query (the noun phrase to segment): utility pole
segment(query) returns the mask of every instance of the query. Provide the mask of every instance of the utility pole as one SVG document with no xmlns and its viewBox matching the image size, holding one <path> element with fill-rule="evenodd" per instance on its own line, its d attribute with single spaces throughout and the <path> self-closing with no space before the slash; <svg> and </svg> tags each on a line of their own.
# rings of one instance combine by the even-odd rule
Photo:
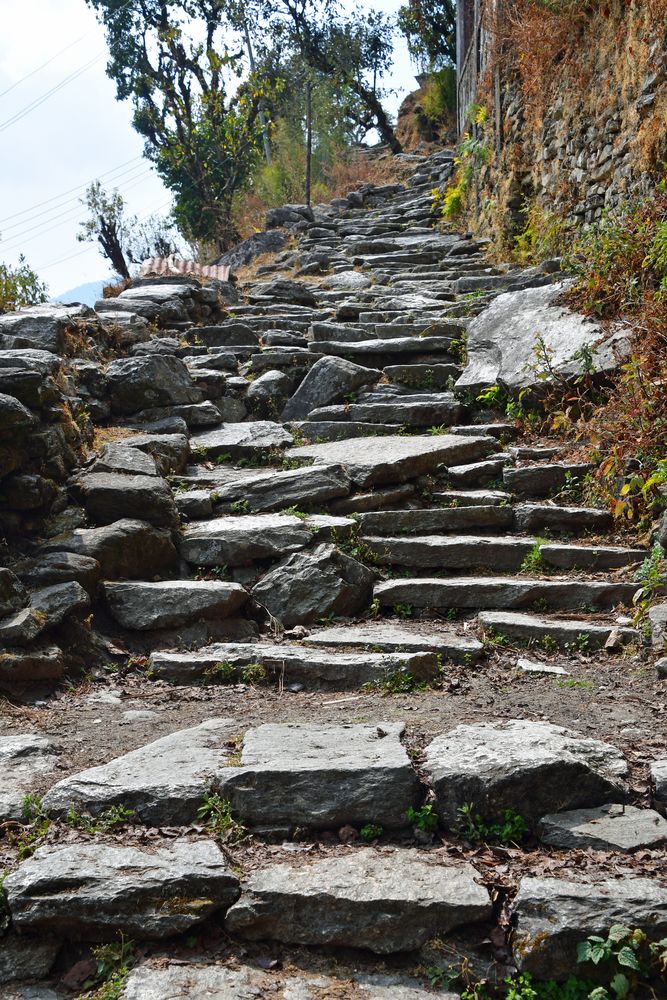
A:
<svg viewBox="0 0 667 1000">
<path fill-rule="evenodd" d="M 263 140 L 264 154 L 267 164 L 272 164 L 272 157 L 267 124 L 262 103 L 260 101 L 258 111 L 258 115 L 262 131 Z M 247 22 L 244 17 L 243 26 L 251 71 L 255 72 L 256 66 Z"/>
<path fill-rule="evenodd" d="M 312 157 L 312 81 L 308 80 L 306 87 L 306 166 L 305 189 L 305 197 L 306 205 L 310 208 L 311 202 Z"/>
</svg>

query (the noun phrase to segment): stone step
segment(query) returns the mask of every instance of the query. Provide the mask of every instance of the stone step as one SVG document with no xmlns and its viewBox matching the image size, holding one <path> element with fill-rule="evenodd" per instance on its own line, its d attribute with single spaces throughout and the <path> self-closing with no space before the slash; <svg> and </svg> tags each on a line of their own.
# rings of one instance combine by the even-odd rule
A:
<svg viewBox="0 0 667 1000">
<path fill-rule="evenodd" d="M 537 615 L 509 612 L 481 611 L 477 618 L 485 632 L 517 640 L 523 643 L 550 646 L 554 644 L 562 648 L 570 646 L 575 647 L 580 651 L 585 651 L 603 648 L 611 636 L 618 643 L 628 644 L 639 641 L 639 633 L 635 628 L 621 627 L 613 623 L 592 622 L 585 619 L 548 618 Z"/>
<path fill-rule="evenodd" d="M 190 565 L 206 567 L 226 566 L 230 567 L 249 566 L 258 560 L 267 559 L 277 559 L 308 546 L 313 542 L 314 534 L 306 520 L 290 515 L 266 513 L 262 514 L 230 515 L 191 525 L 182 531 L 178 540 L 178 547 L 181 557 Z"/>
<path fill-rule="evenodd" d="M 319 443 L 333 441 L 338 441 L 361 437 L 396 435 L 397 423 L 372 423 L 348 420 L 312 420 L 309 415 L 308 420 L 289 424 L 292 431 L 296 430 L 304 439 L 311 443 Z"/>
<path fill-rule="evenodd" d="M 450 467 L 448 471 L 448 482 L 454 488 L 462 489 L 471 488 L 481 488 L 488 484 L 501 479 L 508 460 L 506 455 L 499 454 L 485 461 Z"/>
<path fill-rule="evenodd" d="M 242 423 L 224 424 L 217 429 L 192 435 L 190 442 L 193 454 L 200 452 L 206 456 L 214 459 L 226 455 L 232 458 L 245 458 L 255 456 L 259 452 L 265 452 L 284 448 L 293 443 L 292 436 L 281 424 L 269 421 L 250 421 Z"/>
<path fill-rule="evenodd" d="M 380 448 L 376 437 L 355 438 L 349 441 L 330 442 L 293 448 L 287 452 L 288 459 L 325 464 L 341 464 L 351 477 L 353 484 L 361 488 L 398 483 L 434 472 L 441 465 L 449 466 L 484 457 L 495 449 L 496 445 L 492 439 L 484 436 L 478 438 L 447 435 L 425 436 L 396 436 L 383 437 Z"/>
<path fill-rule="evenodd" d="M 232 505 L 242 503 L 247 510 L 255 512 L 287 509 L 295 506 L 300 510 L 305 510 L 348 495 L 351 487 L 350 478 L 341 465 L 314 465 L 291 470 L 272 470 L 268 471 L 230 470 L 230 477 L 227 481 L 214 484 L 210 497 L 216 511 L 229 511 Z M 177 505 L 180 497 L 176 494 Z M 233 475 L 238 471 L 238 479 Z M 303 424 L 294 427 L 307 426 Z"/>
<path fill-rule="evenodd" d="M 535 540 L 512 537 L 424 535 L 407 537 L 374 537 L 366 535 L 364 539 L 365 558 L 378 565 L 393 565 L 404 566 L 414 569 L 436 569 L 444 574 L 453 570 L 466 570 L 475 571 L 483 568 L 491 572 L 516 572 L 535 546 Z"/>
<path fill-rule="evenodd" d="M 386 402 L 363 402 L 321 407 L 312 410 L 308 417 L 314 421 L 346 421 L 399 425 L 409 427 L 450 426 L 462 418 L 464 409 L 451 393 L 433 393 L 428 401 L 410 395 L 388 398 Z"/>
<path fill-rule="evenodd" d="M 105 582 L 103 587 L 106 606 L 112 618 L 125 629 L 140 631 L 175 627 L 204 619 L 217 619 L 231 617 L 248 601 L 248 593 L 238 584 L 218 581 L 170 580 L 154 582 L 133 581 L 115 582 Z"/>
<path fill-rule="evenodd" d="M 450 338 L 435 336 L 431 337 L 372 339 L 355 342 L 323 341 L 311 346 L 316 348 L 318 354 L 343 357 L 354 362 L 376 368 L 381 368 L 391 364 L 398 364 L 406 356 L 413 356 L 417 362 L 421 361 L 426 355 L 456 362 L 458 359 L 452 346 L 453 342 Z"/>
<path fill-rule="evenodd" d="M 618 546 L 594 546 L 559 544 L 549 543 L 540 546 L 540 557 L 549 565 L 561 569 L 603 570 L 614 569 L 636 565 L 647 557 L 648 553 L 646 549 L 635 549 Z"/>
<path fill-rule="evenodd" d="M 190 684 L 203 680 L 209 683 L 261 683 L 262 675 L 285 686 L 295 685 L 306 690 L 359 688 L 366 684 L 379 684 L 390 678 L 406 676 L 417 681 L 427 681 L 436 676 L 438 667 L 436 655 L 430 648 L 398 653 L 354 653 L 323 649 L 307 649 L 297 645 L 268 643 L 222 643 L 194 651 L 155 651 L 149 658 L 149 668 L 153 676 L 175 683 Z"/>
<path fill-rule="evenodd" d="M 479 659 L 483 652 L 483 645 L 475 638 L 457 634 L 450 629 L 414 629 L 402 622 L 381 621 L 363 623 L 353 626 L 334 626 L 313 631 L 301 641 L 305 646 L 371 650 L 375 652 L 404 653 L 429 651 L 447 660 L 467 664 Z"/>
<path fill-rule="evenodd" d="M 581 535 L 588 532 L 603 533 L 611 529 L 613 522 L 611 515 L 608 511 L 594 508 L 558 506 L 554 504 L 521 503 L 514 506 L 517 525 L 520 530 L 527 532 L 545 531 L 575 536 Z"/>
<path fill-rule="evenodd" d="M 482 609 L 530 609 L 537 606 L 546 610 L 577 609 L 607 610 L 619 604 L 630 607 L 637 588 L 637 584 L 562 579 L 536 580 L 525 577 L 515 578 L 509 577 L 471 576 L 450 579 L 423 578 L 390 580 L 376 584 L 373 594 L 383 608 L 404 604 L 417 609 L 429 608 L 444 610 L 455 608 L 475 610 Z"/>
<path fill-rule="evenodd" d="M 452 431 L 458 434 L 474 436 L 478 434 L 485 434 L 500 439 L 510 440 L 518 436 L 519 432 L 515 425 L 503 423 L 493 423 L 489 424 L 478 424 L 458 426 Z"/>
<path fill-rule="evenodd" d="M 424 364 L 413 364 L 389 365 L 384 368 L 384 374 L 395 383 L 412 388 L 431 389 L 449 388 L 451 380 L 456 380 L 459 376 L 462 369 L 460 365 L 451 363 L 430 365 Z"/>
<path fill-rule="evenodd" d="M 432 494 L 432 500 L 441 503 L 445 507 L 453 508 L 475 506 L 509 506 L 512 498 L 510 494 L 502 490 L 488 489 L 478 490 L 453 490 L 437 491 Z"/>
<path fill-rule="evenodd" d="M 512 529 L 514 525 L 514 511 L 509 505 L 503 506 L 489 504 L 454 507 L 376 512 L 359 514 L 360 536 L 393 536 L 403 534 L 431 535 L 446 532 L 464 532 L 471 529 L 479 529 L 493 533 Z"/>
<path fill-rule="evenodd" d="M 372 848 L 348 849 L 340 855 L 298 866 L 288 863 L 272 866 L 253 873 L 244 884 L 242 898 L 227 913 L 226 928 L 231 934 L 254 940 L 270 939 L 292 944 L 364 948 L 380 954 L 415 950 L 435 936 L 441 937 L 458 927 L 488 921 L 493 913 L 488 891 L 478 884 L 476 870 L 466 862 L 453 862 L 443 853 L 426 853 L 410 848 L 378 851 Z"/>
<path fill-rule="evenodd" d="M 504 470 L 503 476 L 505 488 L 515 494 L 536 497 L 546 497 L 560 492 L 568 483 L 580 487 L 584 478 L 592 467 L 584 464 L 562 463 L 555 463 L 548 465 L 529 465 L 516 468 L 508 468 Z"/>
</svg>

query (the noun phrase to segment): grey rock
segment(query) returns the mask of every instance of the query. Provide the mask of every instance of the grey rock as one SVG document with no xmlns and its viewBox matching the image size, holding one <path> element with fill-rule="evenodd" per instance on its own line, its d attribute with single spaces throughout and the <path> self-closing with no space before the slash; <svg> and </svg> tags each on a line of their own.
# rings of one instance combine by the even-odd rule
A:
<svg viewBox="0 0 667 1000">
<path fill-rule="evenodd" d="M 421 577 L 410 580 L 390 580 L 376 585 L 374 593 L 384 607 L 402 603 L 421 608 L 514 609 L 529 609 L 538 601 L 550 609 L 579 609 L 584 605 L 601 609 L 609 609 L 620 603 L 630 605 L 637 588 L 633 583 L 612 583 L 582 580 L 536 580 L 528 578 L 470 576 L 466 577 L 430 578 Z"/>
<path fill-rule="evenodd" d="M 652 762 L 650 766 L 650 774 L 654 789 L 654 794 L 656 802 L 663 806 L 667 806 L 667 758 L 663 758 Z"/>
<path fill-rule="evenodd" d="M 215 489 L 216 504 L 223 507 L 244 499 L 252 511 L 280 510 L 295 506 L 302 509 L 333 499 L 347 496 L 350 491 L 350 478 L 341 465 L 319 465 L 295 470 L 260 472 L 228 482 Z"/>
<path fill-rule="evenodd" d="M 600 325 L 558 304 L 558 298 L 571 285 L 568 281 L 499 295 L 468 327 L 468 364 L 457 384 L 457 388 L 476 393 L 491 385 L 503 385 L 516 390 L 538 384 L 531 366 L 534 361 L 533 352 L 538 331 L 551 353 L 550 362 L 560 377 L 573 377 L 581 373 L 581 365 L 575 356 L 583 347 L 592 348 L 595 371 L 609 372 L 619 364 L 614 350 L 628 350 L 627 332 L 620 328 L 608 336 Z"/>
<path fill-rule="evenodd" d="M 547 529 L 577 535 L 590 531 L 600 533 L 608 531 L 612 526 L 612 518 L 608 511 L 591 508 L 565 507 L 554 505 L 524 503 L 515 505 L 515 515 L 518 529 L 529 533 Z"/>
<path fill-rule="evenodd" d="M 122 414 L 133 414 L 150 407 L 179 405 L 200 402 L 201 392 L 195 385 L 184 363 L 174 356 L 147 355 L 113 361 L 108 367 L 107 377 L 113 413 Z"/>
<path fill-rule="evenodd" d="M 667 639 L 667 600 L 649 607 L 648 616 L 651 628 L 651 643 L 654 649 L 663 650 Z"/>
<path fill-rule="evenodd" d="M 175 528 L 178 524 L 178 513 L 170 488 L 165 480 L 155 475 L 127 475 L 100 472 L 83 475 L 77 482 L 77 490 L 80 494 L 90 519 L 97 524 L 109 524 L 124 516 L 131 519 L 139 518 L 157 526 Z"/>
<path fill-rule="evenodd" d="M 255 233 L 237 245 L 217 259 L 216 264 L 229 265 L 232 272 L 236 271 L 240 267 L 251 262 L 258 255 L 271 252 L 275 253 L 283 249 L 287 240 L 286 234 L 274 231 Z"/>
<path fill-rule="evenodd" d="M 473 529 L 480 529 L 486 531 L 500 531 L 513 528 L 514 516 L 512 508 L 508 506 L 477 505 L 457 507 L 374 512 L 359 514 L 360 531 L 364 535 L 386 536 L 400 534 L 412 535 L 437 534 L 444 532 L 458 532 Z"/>
<path fill-rule="evenodd" d="M 89 596 L 78 583 L 74 582 L 58 584 L 33 592 L 30 605 L 0 620 L 0 641 L 5 645 L 23 646 L 35 639 L 48 628 L 61 622 L 69 615 L 88 607 L 90 603 Z"/>
<path fill-rule="evenodd" d="M 151 433 L 147 434 L 136 434 L 123 441 L 123 446 L 135 450 L 143 452 L 153 458 L 158 474 L 163 476 L 169 473 L 178 473 L 184 469 L 190 454 L 190 449 L 187 435 L 179 433 Z"/>
<path fill-rule="evenodd" d="M 215 681 L 217 669 L 222 665 L 232 669 L 235 680 L 243 680 L 243 668 L 251 664 L 260 664 L 271 677 L 280 679 L 282 684 L 298 683 L 309 689 L 343 689 L 381 681 L 388 676 L 407 673 L 419 680 L 427 680 L 435 676 L 438 667 L 435 653 L 423 650 L 400 653 L 353 653 L 304 648 L 298 645 L 263 643 L 243 643 L 239 644 L 215 644 L 200 650 L 179 652 L 157 651 L 152 653 L 149 661 L 152 674 L 156 677 L 174 682 L 189 683 L 202 678 Z"/>
<path fill-rule="evenodd" d="M 639 809 L 630 805 L 606 804 L 598 807 L 561 812 L 544 816 L 540 823 L 540 837 L 543 842 L 562 849 L 583 849 L 632 851 L 638 848 L 653 848 L 667 841 L 667 820 L 651 809 Z"/>
<path fill-rule="evenodd" d="M 491 916 L 491 906 L 487 891 L 475 882 L 476 871 L 468 864 L 444 864 L 412 848 L 381 853 L 364 848 L 297 868 L 288 864 L 278 865 L 253 874 L 245 885 L 242 898 L 227 912 L 226 927 L 230 931 L 252 939 L 272 939 L 295 944 L 362 947 L 381 954 L 417 949 L 435 935 L 442 935 L 461 925 L 483 921 Z"/>
<path fill-rule="evenodd" d="M 541 497 L 546 497 L 562 489 L 570 479 L 580 482 L 590 469 L 589 465 L 579 465 L 563 463 L 556 463 L 547 465 L 530 465 L 517 468 L 505 468 L 503 472 L 504 487 L 513 493 Z"/>
<path fill-rule="evenodd" d="M 29 602 L 29 596 L 25 587 L 15 573 L 6 568 L 0 567 L 0 617 L 7 615 L 14 611 L 26 606 Z"/>
<path fill-rule="evenodd" d="M 202 619 L 214 619 L 230 617 L 245 603 L 248 597 L 247 592 L 239 584 L 214 581 L 181 580 L 176 581 L 104 583 L 104 592 L 110 615 L 124 628 L 135 630 L 146 630 L 175 627 Z"/>
<path fill-rule="evenodd" d="M 373 572 L 351 557 L 337 550 L 333 545 L 322 544 L 307 553 L 296 553 L 288 557 L 262 577 L 252 590 L 253 598 L 284 626 L 310 623 L 329 614 L 348 616 L 358 613 L 369 604 L 374 580 Z"/>
<path fill-rule="evenodd" d="M 64 550 L 93 558 L 99 563 L 103 577 L 112 580 L 126 578 L 130 579 L 163 575 L 173 570 L 178 560 L 177 553 L 172 541 L 170 531 L 152 526 L 144 521 L 123 518 L 113 523 L 97 528 L 81 528 L 45 547 L 46 551 L 57 551 Z"/>
<path fill-rule="evenodd" d="M 433 472 L 440 465 L 452 465 L 484 456 L 496 446 L 488 437 L 477 438 L 443 435 L 439 436 L 399 436 L 383 437 L 380 446 L 376 437 L 363 437 L 347 441 L 331 442 L 293 448 L 288 451 L 288 457 L 326 464 L 342 464 L 350 474 L 355 485 L 362 488 L 382 484 L 403 482 Z"/>
<path fill-rule="evenodd" d="M 37 422 L 37 418 L 17 398 L 0 392 L 0 432 L 3 436 L 32 428 Z"/>
<path fill-rule="evenodd" d="M 292 385 L 291 379 L 284 372 L 268 370 L 257 378 L 249 385 L 246 395 L 248 403 L 257 406 L 272 406 L 277 413 L 283 402 L 289 396 Z"/>
<path fill-rule="evenodd" d="M 518 657 L 516 666 L 519 671 L 530 674 L 543 674 L 561 676 L 567 676 L 568 672 L 564 667 L 553 664 L 549 664 L 539 661 L 532 660 L 524 657 Z"/>
<path fill-rule="evenodd" d="M 240 766 L 228 768 L 221 780 L 221 794 L 228 798 L 243 821 L 254 827 L 281 828 L 299 826 L 316 829 L 338 828 L 346 824 L 377 823 L 388 829 L 406 827 L 406 811 L 419 797 L 420 785 L 400 738 L 404 728 L 401 724 L 381 722 L 373 725 L 266 724 L 248 731 L 245 736 Z"/>
<path fill-rule="evenodd" d="M 250 421 L 242 423 L 227 423 L 214 430 L 193 435 L 191 439 L 192 450 L 200 449 L 213 459 L 227 453 L 232 458 L 249 457 L 259 451 L 284 448 L 292 443 L 292 435 L 279 424 L 269 421 Z"/>
<path fill-rule="evenodd" d="M 94 318 L 92 310 L 86 306 L 76 305 L 49 304 L 30 307 L 0 316 L 0 349 L 17 349 L 26 348 L 37 351 L 48 351 L 58 356 L 65 352 L 65 332 L 74 326 L 78 320 Z"/>
<path fill-rule="evenodd" d="M 180 840 L 147 849 L 111 846 L 100 843 L 77 843 L 63 848 L 43 846 L 6 879 L 5 888 L 14 925 L 21 932 L 55 933 L 59 937 L 88 940 L 113 939 L 120 933 L 151 939 L 165 938 L 189 930 L 215 911 L 226 910 L 239 896 L 239 882 L 228 868 L 225 857 L 213 842 Z"/>
<path fill-rule="evenodd" d="M 375 383 L 383 375 L 381 371 L 362 367 L 340 358 L 326 357 L 318 360 L 310 369 L 294 394 L 283 409 L 282 420 L 303 419 L 314 409 L 335 402 L 361 386 Z"/>
<path fill-rule="evenodd" d="M 4 687 L 49 680 L 59 679 L 65 672 L 65 662 L 63 652 L 57 645 L 31 645 L 27 648 L 18 648 L 4 647 L 0 655 L 0 685 Z"/>
<path fill-rule="evenodd" d="M 60 583 L 76 581 L 92 596 L 100 576 L 100 564 L 90 557 L 68 552 L 48 552 L 29 559 L 25 559 L 14 565 L 14 570 L 25 585 L 34 589 Z"/>
<path fill-rule="evenodd" d="M 637 630 L 630 628 L 618 627 L 613 624 L 601 624 L 580 619 L 546 618 L 541 616 L 507 611 L 502 612 L 484 611 L 478 615 L 478 620 L 484 629 L 491 629 L 497 634 L 525 641 L 536 640 L 540 643 L 546 634 L 556 643 L 562 647 L 569 643 L 576 643 L 581 635 L 587 637 L 590 648 L 603 647 L 613 632 L 617 632 L 620 643 L 634 642 L 638 637 Z"/>
<path fill-rule="evenodd" d="M 133 810 L 135 820 L 153 826 L 190 824 L 197 821 L 197 812 L 207 791 L 216 786 L 227 765 L 231 751 L 229 742 L 236 731 L 232 719 L 212 719 L 194 727 L 177 731 L 103 764 L 74 774 L 53 785 L 42 800 L 43 809 L 53 816 L 65 816 L 71 807 L 77 812 L 96 815 L 113 806 L 123 806 Z"/>
<path fill-rule="evenodd" d="M 292 515 L 270 514 L 251 515 L 231 516 L 214 519 L 185 529 L 180 536 L 179 549 L 182 558 L 193 565 L 208 566 L 226 565 L 235 567 L 249 565 L 258 560 L 268 558 L 279 558 L 308 546 L 314 538 L 304 521 Z"/>
<path fill-rule="evenodd" d="M 620 546 L 601 546 L 558 544 L 550 543 L 540 545 L 540 555 L 547 564 L 562 569 L 584 569 L 594 571 L 620 568 L 635 565 L 643 560 L 648 554 L 645 549 L 633 549 Z"/>
<path fill-rule="evenodd" d="M 303 639 L 304 644 L 315 647 L 325 647 L 374 650 L 380 652 L 430 652 L 441 656 L 446 659 L 461 660 L 477 660 L 482 654 L 483 646 L 477 639 L 459 636 L 452 632 L 440 632 L 408 629 L 392 622 L 371 622 L 353 626 L 336 626 L 317 630 Z"/>
<path fill-rule="evenodd" d="M 100 454 L 88 471 L 95 473 L 120 473 L 126 475 L 155 476 L 157 472 L 155 461 L 152 457 L 136 448 L 130 447 L 122 441 L 105 446 Z"/>
<path fill-rule="evenodd" d="M 365 544 L 370 558 L 378 565 L 400 565 L 415 569 L 436 567 L 437 571 L 492 566 L 495 572 L 518 571 L 534 546 L 534 540 L 511 537 L 440 535 L 427 535 L 416 537 L 372 537 L 365 535 Z"/>
<path fill-rule="evenodd" d="M 48 975 L 54 963 L 61 943 L 49 936 L 42 937 L 20 936 L 11 933 L 0 939 L 0 984 L 6 984 L 14 981 L 38 979 Z M 28 1000 L 28 993 L 24 994 L 19 986 L 19 994 L 11 990 L 2 993 L 4 1000 L 11 1000 L 23 996 Z M 35 1000 L 48 1000 L 45 994 L 35 992 Z M 52 993 L 53 1000 L 57 1000 L 55 993 Z M 35 987 L 35 991 L 43 989 L 40 987 Z"/>
<path fill-rule="evenodd" d="M 610 926 L 617 924 L 644 930 L 652 940 L 659 940 L 667 931 L 667 889 L 648 879 L 627 877 L 594 881 L 570 881 L 554 878 L 523 878 L 512 908 L 516 918 L 516 927 L 513 939 L 514 956 L 519 968 L 529 972 L 537 978 L 566 979 L 576 967 L 579 975 L 588 976 L 593 966 L 577 965 L 577 945 L 591 935 L 607 936 Z"/>
<path fill-rule="evenodd" d="M 0 737 L 0 820 L 21 818 L 23 801 L 26 794 L 31 792 L 36 782 L 55 768 L 57 763 L 54 744 L 46 737 L 38 734 L 19 734 Z"/>
<path fill-rule="evenodd" d="M 622 753 L 612 746 L 555 725 L 521 720 L 459 726 L 434 740 L 427 748 L 425 766 L 435 793 L 437 812 L 451 828 L 457 824 L 457 808 L 471 801 L 483 816 L 494 820 L 501 817 L 504 809 L 512 808 L 529 823 L 534 823 L 547 813 L 623 800 L 628 793 L 624 780 L 628 774 L 628 764 Z"/>
</svg>

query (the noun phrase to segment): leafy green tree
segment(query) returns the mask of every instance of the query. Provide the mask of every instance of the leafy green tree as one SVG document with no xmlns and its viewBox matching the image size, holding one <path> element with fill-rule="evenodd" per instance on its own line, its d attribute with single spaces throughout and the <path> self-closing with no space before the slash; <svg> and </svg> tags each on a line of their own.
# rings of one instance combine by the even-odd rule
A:
<svg viewBox="0 0 667 1000">
<path fill-rule="evenodd" d="M 456 65 L 456 0 L 410 0 L 398 10 L 398 25 L 407 40 L 410 54 L 423 68 L 434 69 Z"/>
<path fill-rule="evenodd" d="M 0 262 L 0 313 L 13 311 L 23 307 L 42 303 L 47 301 L 48 291 L 46 284 L 40 281 L 37 275 L 26 263 L 25 259 L 21 254 L 17 268 L 13 268 L 9 265 Z"/>
<path fill-rule="evenodd" d="M 105 27 L 110 56 L 106 72 L 116 83 L 118 99 L 132 101 L 134 107 L 133 126 L 145 138 L 145 153 L 175 197 L 174 216 L 185 239 L 207 243 L 222 251 L 237 239 L 230 217 L 234 194 L 243 186 L 258 155 L 262 133 L 259 110 L 266 95 L 260 82 L 254 79 L 234 92 L 233 84 L 243 72 L 243 43 L 238 31 L 238 10 L 231 0 L 85 0 L 98 14 Z"/>
</svg>

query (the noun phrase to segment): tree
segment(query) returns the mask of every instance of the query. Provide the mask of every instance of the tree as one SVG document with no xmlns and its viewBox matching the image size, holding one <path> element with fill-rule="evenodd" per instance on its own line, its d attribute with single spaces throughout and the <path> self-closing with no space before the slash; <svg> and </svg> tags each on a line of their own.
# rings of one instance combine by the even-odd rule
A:
<svg viewBox="0 0 667 1000">
<path fill-rule="evenodd" d="M 0 262 L 0 313 L 12 311 L 28 306 L 46 302 L 48 297 L 46 284 L 40 281 L 37 275 L 26 263 L 25 259 L 21 254 L 17 268 L 13 268 L 9 265 Z"/>
<path fill-rule="evenodd" d="M 407 4 L 401 7 L 398 12 L 398 25 L 407 40 L 410 53 L 416 61 L 425 68 L 436 69 L 456 65 L 456 0 L 408 0 Z"/>
<path fill-rule="evenodd" d="M 145 138 L 145 153 L 175 196 L 174 217 L 187 240 L 208 242 L 223 251 L 237 238 L 231 220 L 232 198 L 247 178 L 258 153 L 261 140 L 260 104 L 265 96 L 261 82 L 253 79 L 250 86 L 228 97 L 227 90 L 231 78 L 241 76 L 242 47 L 240 37 L 236 51 L 229 51 L 228 43 L 234 42 L 237 34 L 231 0 L 86 0 L 98 13 L 105 28 L 110 57 L 106 72 L 115 81 L 119 100 L 131 100 L 134 106 L 133 126 Z"/>
<path fill-rule="evenodd" d="M 98 179 L 88 187 L 85 198 L 80 201 L 88 208 L 89 218 L 80 224 L 81 230 L 77 235 L 78 242 L 99 242 L 103 254 L 110 262 L 116 273 L 122 278 L 130 279 L 128 248 L 128 227 L 125 219 L 124 202 L 122 197 L 116 189 L 110 194 L 103 190 Z"/>
<path fill-rule="evenodd" d="M 89 218 L 80 224 L 82 230 L 76 235 L 79 242 L 99 242 L 103 256 L 109 260 L 117 274 L 124 279 L 131 278 L 129 264 L 139 264 L 152 257 L 165 257 L 182 252 L 173 221 L 153 215 L 140 222 L 135 216 L 126 217 L 124 200 L 117 189 L 108 194 L 97 180 L 90 185 L 82 202 L 88 208 Z"/>
<path fill-rule="evenodd" d="M 382 103 L 383 94 L 377 88 L 378 81 L 391 66 L 393 47 L 391 22 L 383 14 L 357 8 L 351 15 L 344 14 L 337 0 L 266 0 L 266 9 L 273 26 L 274 36 L 286 37 L 294 49 L 311 69 L 331 79 L 338 88 L 346 90 L 358 100 L 356 107 L 350 105 L 350 111 L 364 134 L 374 127 L 393 152 L 400 152 L 402 147 L 395 135 L 393 125 Z"/>
</svg>

